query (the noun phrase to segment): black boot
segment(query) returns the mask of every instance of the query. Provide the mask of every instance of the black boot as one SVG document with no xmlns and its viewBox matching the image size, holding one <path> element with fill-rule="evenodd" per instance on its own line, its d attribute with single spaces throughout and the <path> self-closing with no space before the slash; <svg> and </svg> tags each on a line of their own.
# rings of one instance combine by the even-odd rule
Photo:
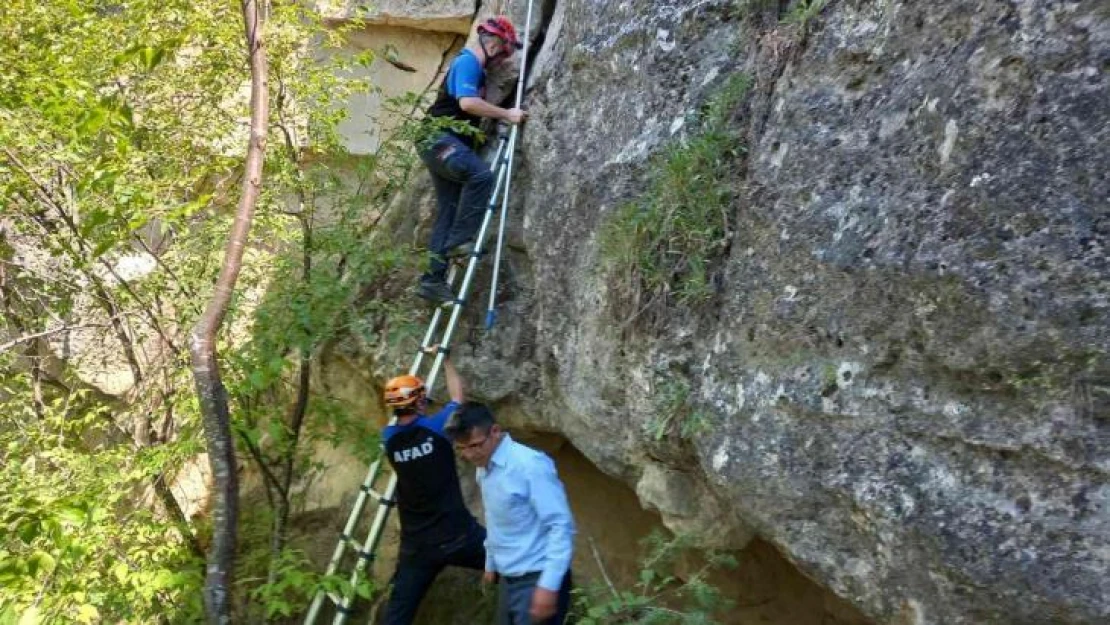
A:
<svg viewBox="0 0 1110 625">
<path fill-rule="evenodd" d="M 424 299 L 438 303 L 445 303 L 454 301 L 455 297 L 452 290 L 443 279 L 435 279 L 431 280 L 421 280 L 420 284 L 417 291 L 417 295 Z"/>
<path fill-rule="evenodd" d="M 472 241 L 465 241 L 461 243 L 448 248 L 444 255 L 448 259 L 468 258 L 473 252 L 476 247 Z"/>
</svg>

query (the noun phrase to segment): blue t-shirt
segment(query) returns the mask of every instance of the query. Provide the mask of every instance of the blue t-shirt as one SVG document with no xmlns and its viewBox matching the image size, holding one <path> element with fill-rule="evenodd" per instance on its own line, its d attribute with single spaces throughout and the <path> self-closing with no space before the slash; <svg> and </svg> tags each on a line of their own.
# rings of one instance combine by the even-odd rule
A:
<svg viewBox="0 0 1110 625">
<path fill-rule="evenodd" d="M 409 431 L 415 428 L 422 428 L 430 430 L 446 439 L 445 428 L 446 422 L 459 406 L 458 402 L 450 401 L 432 416 L 420 415 L 413 421 L 406 425 L 394 424 L 388 425 L 383 431 L 383 443 L 388 447 L 390 439 L 397 434 Z"/>
<path fill-rule="evenodd" d="M 454 59 L 440 88 L 435 101 L 428 110 L 428 115 L 432 117 L 444 117 L 466 122 L 476 129 L 479 127 L 480 118 L 462 110 L 458 99 L 468 97 L 485 97 L 485 73 L 477 57 L 470 49 L 464 49 Z M 473 146 L 473 137 L 457 135 L 468 146 Z"/>
<path fill-rule="evenodd" d="M 465 506 L 459 484 L 453 448 L 444 431 L 447 420 L 459 406 L 453 400 L 432 416 L 420 415 L 408 425 L 394 424 L 386 427 L 383 433 L 383 441 L 386 455 L 398 479 L 396 496 L 402 531 L 402 540 L 411 544 L 434 545 L 444 544 L 466 533 L 476 522 Z"/>
<path fill-rule="evenodd" d="M 464 49 L 452 63 L 444 82 L 445 89 L 448 95 L 456 99 L 467 97 L 482 97 L 485 79 L 485 74 L 475 54 L 470 49 Z"/>
</svg>

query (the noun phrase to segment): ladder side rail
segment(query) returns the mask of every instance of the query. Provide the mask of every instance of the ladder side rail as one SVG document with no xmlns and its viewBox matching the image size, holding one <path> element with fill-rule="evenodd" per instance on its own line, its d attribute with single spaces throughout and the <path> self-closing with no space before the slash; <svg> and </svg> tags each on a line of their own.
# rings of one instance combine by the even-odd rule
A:
<svg viewBox="0 0 1110 625">
<path fill-rule="evenodd" d="M 507 217 L 509 194 L 507 189 L 502 201 L 491 286 L 485 324 L 487 330 L 491 329 L 496 319 L 496 296 L 501 263 Z M 520 109 L 523 101 L 527 63 L 530 43 L 530 32 L 534 1 L 529 0 L 527 8 L 522 51 L 515 97 L 515 107 Z M 512 132 L 516 133 L 517 129 L 515 125 Z M 511 178 L 511 165 L 509 174 Z"/>
<path fill-rule="evenodd" d="M 349 543 L 349 539 L 365 506 L 369 489 L 371 489 L 380 468 L 381 457 L 371 463 L 371 465 L 344 527 L 343 532 L 334 550 L 324 576 L 331 576 L 336 572 Z M 307 625 L 314 623 L 326 597 L 326 591 L 321 588 L 316 592 L 305 619 Z"/>
<path fill-rule="evenodd" d="M 481 248 L 495 209 L 491 207 L 486 214 L 477 240 L 478 242 L 466 271 L 459 291 L 460 295 L 453 306 L 451 315 L 444 333 L 444 342 L 449 344 L 451 338 L 461 316 L 463 306 L 466 300 L 466 294 L 475 275 Z M 509 155 L 506 165 L 506 174 L 505 195 L 508 195 L 511 184 L 511 177 L 513 166 L 513 152 L 518 134 L 518 126 L 514 125 L 511 131 L 509 141 Z M 433 380 L 441 365 L 445 355 L 442 351 L 436 355 L 432 371 L 433 376 L 428 379 Z M 428 382 L 429 388 L 432 382 Z"/>
<path fill-rule="evenodd" d="M 342 603 L 338 608 L 332 625 L 343 625 L 351 610 L 355 594 L 354 589 L 359 582 L 363 573 L 375 557 L 378 547 L 383 536 L 390 512 L 393 504 L 383 502 L 379 506 L 369 530 L 361 552 L 349 579 L 351 592 L 344 597 Z M 391 474 L 383 497 L 391 503 L 394 499 L 397 482 L 396 474 Z"/>
<path fill-rule="evenodd" d="M 334 623 L 338 625 L 342 623 L 353 599 L 354 588 L 363 569 L 375 551 L 384 531 L 391 505 L 379 502 L 378 509 L 358 561 L 350 579 L 351 590 L 338 608 Z M 348 520 L 341 538 L 335 549 L 326 574 L 331 575 L 335 573 L 349 543 L 350 535 L 362 514 L 370 490 L 377 478 L 382 466 L 382 457 L 378 458 L 371 466 Z M 499 140 L 494 161 L 494 171 L 497 177 L 494 191 L 488 204 L 483 226 L 483 233 L 487 228 L 488 222 L 497 205 L 503 186 L 509 170 L 506 146 L 512 143 L 503 136 Z M 418 372 L 424 356 L 424 349 L 430 345 L 443 313 L 443 306 L 437 308 L 422 341 L 421 347 L 409 372 L 414 375 Z M 322 589 L 317 592 L 305 621 L 306 625 L 312 625 L 317 617 L 327 593 Z M 395 493 L 396 477 L 392 475 L 384 495 L 385 499 L 392 500 Z M 441 363 L 437 360 L 426 384 L 429 389 L 434 385 L 436 374 Z M 452 267 L 448 282 L 453 282 L 457 272 L 457 267 Z M 395 422 L 391 417 L 390 424 Z"/>
<path fill-rule="evenodd" d="M 515 149 L 520 126 L 513 125 L 507 142 L 502 134 L 494 159 L 495 188 L 487 207 L 479 233 L 447 325 L 440 343 L 446 349 L 459 320 L 469 287 L 475 275 L 483 244 L 497 206 L 498 196 L 504 181 L 504 194 L 501 198 L 501 211 L 490 305 L 492 311 L 501 256 Z M 396 491 L 397 477 L 392 473 L 384 495 L 379 499 L 378 508 L 365 541 L 360 544 L 359 556 L 349 580 L 351 590 L 338 606 L 333 625 L 341 625 L 346 621 L 355 594 L 354 590 L 362 573 L 374 556 L 380 543 Z M 384 454 L 372 463 L 329 563 L 326 575 L 334 574 L 351 539 L 351 535 L 369 497 L 382 465 Z M 516 96 L 516 108 L 520 107 L 523 96 L 532 11 L 534 2 L 529 0 L 526 21 L 524 42 Z M 442 314 L 443 306 L 437 307 L 410 371 L 414 375 L 419 369 L 424 357 L 424 348 L 428 347 Z M 305 621 L 306 625 L 313 625 L 327 593 L 321 590 L 316 593 Z M 441 349 L 437 354 L 427 380 L 427 388 L 432 389 L 446 353 Z M 449 278 L 453 281 L 456 271 L 453 267 Z M 390 418 L 391 425 L 396 419 Z"/>
<path fill-rule="evenodd" d="M 493 196 L 487 206 L 480 229 L 475 239 L 476 243 L 474 247 L 455 301 L 452 305 L 452 313 L 440 343 L 442 347 L 448 347 L 462 310 L 482 252 L 484 243 L 497 206 Z M 513 164 L 513 151 L 516 143 L 517 127 L 514 125 L 509 137 L 504 159 L 503 177 L 504 185 L 504 196 L 509 193 Z M 428 389 L 433 388 L 442 364 L 445 353 L 441 350 L 437 354 L 425 383 Z"/>
<path fill-rule="evenodd" d="M 495 176 L 495 187 L 487 207 L 487 212 L 492 206 L 496 206 L 496 202 L 502 188 L 502 184 L 505 178 L 505 166 L 504 168 L 507 140 L 503 135 L 499 139 L 494 161 L 493 172 Z M 409 375 L 417 375 L 423 362 L 425 348 L 430 347 L 437 328 L 442 317 L 443 307 L 438 305 L 435 310 L 431 321 L 421 342 L 421 346 L 412 365 L 409 370 Z M 455 283 L 453 278 L 456 274 L 456 267 L 452 265 L 448 279 L 448 285 Z M 427 383 L 426 388 L 430 390 L 434 381 L 434 375 Z"/>
</svg>

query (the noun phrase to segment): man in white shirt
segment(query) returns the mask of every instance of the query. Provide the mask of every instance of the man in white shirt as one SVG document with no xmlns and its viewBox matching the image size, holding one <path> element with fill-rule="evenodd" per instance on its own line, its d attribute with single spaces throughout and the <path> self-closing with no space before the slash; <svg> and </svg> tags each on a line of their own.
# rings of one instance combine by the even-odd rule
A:
<svg viewBox="0 0 1110 625">
<path fill-rule="evenodd" d="M 467 403 L 449 419 L 445 431 L 462 457 L 477 466 L 477 477 L 485 509 L 487 527 L 485 581 L 492 582 L 500 576 L 498 625 L 563 625 L 569 608 L 571 580 L 570 565 L 573 553 L 574 521 L 565 492 L 552 460 L 545 454 L 516 442 L 496 423 L 488 407 L 477 403 Z"/>
</svg>

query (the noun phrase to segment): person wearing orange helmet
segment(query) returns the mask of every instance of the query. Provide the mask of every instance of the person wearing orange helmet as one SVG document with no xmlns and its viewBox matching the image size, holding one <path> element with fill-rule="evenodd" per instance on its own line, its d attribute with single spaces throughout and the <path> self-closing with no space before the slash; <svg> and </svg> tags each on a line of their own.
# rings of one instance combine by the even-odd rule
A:
<svg viewBox="0 0 1110 625">
<path fill-rule="evenodd" d="M 396 502 L 401 524 L 401 544 L 384 621 L 385 625 L 411 625 L 425 593 L 445 566 L 458 566 L 483 571 L 485 563 L 484 543 L 486 532 L 466 507 L 462 495 L 452 445 L 444 433 L 445 423 L 465 399 L 462 379 L 448 357 L 443 360 L 445 380 L 451 400 L 433 415 L 427 415 L 428 398 L 423 380 L 413 375 L 400 375 L 388 381 L 384 391 L 385 404 L 394 411 L 395 422 L 385 428 L 382 436 L 386 455 L 397 477 Z M 429 349 L 433 354 L 440 348 L 433 346 Z"/>
<path fill-rule="evenodd" d="M 427 112 L 428 117 L 451 119 L 469 124 L 474 132 L 443 131 L 421 144 L 420 156 L 431 176 L 437 197 L 437 211 L 428 247 L 432 257 L 429 269 L 421 279 L 417 293 L 420 297 L 439 303 L 453 301 L 454 295 L 445 281 L 448 257 L 471 254 L 484 211 L 494 188 L 495 179 L 488 165 L 473 150 L 480 119 L 485 117 L 517 125 L 526 119 L 528 113 L 518 108 L 503 108 L 485 100 L 485 67 L 509 59 L 522 45 L 510 20 L 502 15 L 482 21 L 476 28 L 477 36 L 475 42 L 461 51 L 453 60 L 433 103 Z"/>
</svg>

